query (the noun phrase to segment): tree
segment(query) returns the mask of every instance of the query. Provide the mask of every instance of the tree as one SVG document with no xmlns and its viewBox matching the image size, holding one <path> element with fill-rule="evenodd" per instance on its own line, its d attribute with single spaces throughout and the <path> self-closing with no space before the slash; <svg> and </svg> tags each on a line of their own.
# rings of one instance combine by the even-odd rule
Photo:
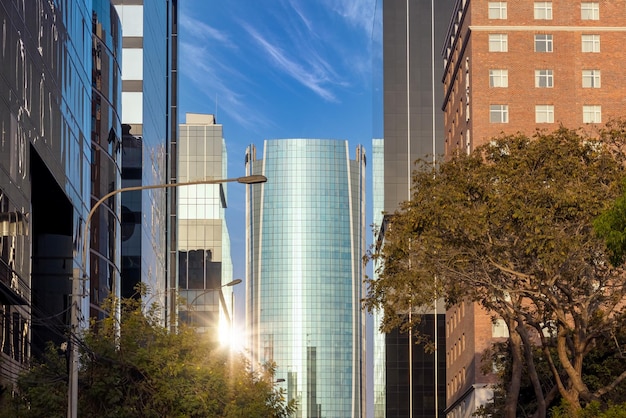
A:
<svg viewBox="0 0 626 418">
<path fill-rule="evenodd" d="M 373 248 L 366 258 L 377 261 L 379 278 L 368 281 L 369 291 L 364 303 L 368 309 L 382 308 L 385 313 L 382 330 L 405 326 L 398 312 L 407 312 L 415 306 L 431 306 L 436 298 L 443 297 L 449 306 L 464 300 L 475 301 L 505 321 L 510 332 L 511 374 L 507 383 L 504 409 L 506 417 L 515 417 L 523 370 L 528 372 L 537 404 L 536 416 L 546 416 L 547 407 L 557 395 L 565 399 L 572 413 L 578 413 L 582 405 L 598 399 L 615 388 L 626 377 L 623 373 L 602 387 L 591 390 L 583 376 L 583 361 L 599 337 L 613 334 L 621 316 L 626 287 L 622 268 L 610 264 L 616 258 L 601 236 L 594 231 L 593 222 L 622 192 L 621 181 L 625 173 L 626 123 L 612 123 L 593 138 L 563 127 L 552 133 L 538 132 L 532 139 L 520 134 L 500 137 L 477 149 L 470 155 L 458 154 L 434 168 L 431 164 L 421 163 L 415 173 L 412 198 L 390 217 L 382 246 Z M 533 347 L 540 346 L 552 374 L 553 387 L 542 385 L 533 360 Z"/>
<path fill-rule="evenodd" d="M 626 370 L 625 355 L 622 347 L 626 346 L 626 323 L 616 325 L 617 334 L 598 336 L 590 352 L 586 355 L 583 365 L 583 376 L 586 384 L 594 391 L 610 383 Z M 492 401 L 485 405 L 481 406 L 475 415 L 481 417 L 497 418 L 504 415 L 504 400 L 506 396 L 506 382 L 510 381 L 511 373 L 511 357 L 508 342 L 497 342 L 484 354 L 483 365 L 485 374 L 497 369 L 501 382 L 494 386 L 494 395 Z M 615 405 L 626 406 L 626 385 L 620 385 L 602 397 L 602 402 L 594 401 L 587 405 L 583 411 L 581 418 L 603 416 L 601 412 L 615 410 Z M 524 368 L 517 408 L 517 416 L 529 416 L 537 409 L 536 400 L 526 367 Z M 553 387 L 551 370 L 541 350 L 538 346 L 533 352 L 533 359 L 539 379 L 544 387 Z M 549 411 L 552 418 L 559 416 L 569 416 L 566 404 L 559 405 L 558 399 L 555 399 L 554 406 Z"/>
<path fill-rule="evenodd" d="M 274 365 L 267 365 L 261 373 L 253 372 L 245 357 L 220 348 L 192 328 L 181 326 L 178 333 L 170 333 L 158 324 L 158 314 L 153 308 L 145 309 L 140 299 L 126 299 L 121 301 L 122 321 L 117 325 L 112 317 L 93 323 L 82 339 L 79 381 L 79 416 L 118 417 L 264 417 L 288 417 L 295 409 L 294 401 L 286 402 L 283 391 L 274 387 Z M 64 417 L 67 409 L 67 369 L 64 356 L 59 356 L 58 350 L 51 346 L 43 363 L 33 367 L 18 379 L 18 395 L 5 410 L 13 417 Z M 112 300 L 106 308 L 112 311 L 116 302 Z"/>
</svg>

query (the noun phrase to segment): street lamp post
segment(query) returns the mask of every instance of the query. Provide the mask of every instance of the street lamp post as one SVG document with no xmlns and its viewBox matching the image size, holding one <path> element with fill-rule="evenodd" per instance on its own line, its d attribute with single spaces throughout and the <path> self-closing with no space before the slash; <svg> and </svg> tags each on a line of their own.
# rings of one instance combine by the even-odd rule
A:
<svg viewBox="0 0 626 418">
<path fill-rule="evenodd" d="M 267 178 L 262 175 L 250 175 L 241 177 L 225 179 L 209 179 L 187 182 L 125 187 L 111 191 L 94 203 L 84 223 L 82 242 L 82 255 L 80 269 L 74 269 L 72 280 L 70 338 L 68 390 L 68 403 L 67 418 L 77 418 L 78 406 L 78 346 L 74 340 L 78 339 L 78 330 L 82 316 L 81 311 L 81 299 L 86 295 L 86 291 L 80 289 L 82 280 L 83 288 L 87 282 L 87 253 L 88 233 L 90 222 L 97 208 L 112 196 L 125 192 L 158 189 L 174 188 L 184 186 L 218 184 L 233 182 L 245 184 L 255 184 L 267 182 Z"/>
</svg>

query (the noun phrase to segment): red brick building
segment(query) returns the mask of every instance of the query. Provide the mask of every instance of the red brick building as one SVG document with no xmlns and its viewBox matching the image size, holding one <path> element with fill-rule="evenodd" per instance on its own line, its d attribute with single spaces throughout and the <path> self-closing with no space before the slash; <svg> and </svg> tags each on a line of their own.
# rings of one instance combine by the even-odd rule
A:
<svg viewBox="0 0 626 418">
<path fill-rule="evenodd" d="M 626 40 L 626 0 L 601 0 L 591 1 L 569 0 L 540 1 L 520 0 L 512 1 L 458 0 L 450 24 L 444 48 L 444 94 L 445 154 L 449 155 L 457 151 L 468 152 L 502 133 L 509 134 L 520 132 L 531 135 L 538 129 L 554 130 L 561 124 L 570 128 L 584 127 L 592 131 L 609 120 L 626 114 L 626 82 L 622 66 L 626 53 L 623 45 Z M 447 417 L 469 417 L 476 407 L 491 397 L 489 385 L 495 381 L 495 376 L 485 376 L 481 369 L 481 359 L 484 352 L 494 341 L 507 335 L 506 326 L 499 321 L 493 322 L 489 314 L 475 304 L 465 303 L 448 310 L 446 315 Z"/>
<path fill-rule="evenodd" d="M 502 132 L 509 133 L 523 132 L 531 134 L 537 129 L 556 129 L 560 124 L 574 128 L 590 123 L 606 123 L 609 119 L 625 114 L 626 88 L 622 66 L 625 55 L 623 43 L 626 39 L 626 0 L 585 1 L 571 0 L 539 1 L 520 0 L 512 1 L 459 0 L 449 30 L 444 50 L 444 111 L 447 154 L 458 148 L 470 150 Z"/>
</svg>

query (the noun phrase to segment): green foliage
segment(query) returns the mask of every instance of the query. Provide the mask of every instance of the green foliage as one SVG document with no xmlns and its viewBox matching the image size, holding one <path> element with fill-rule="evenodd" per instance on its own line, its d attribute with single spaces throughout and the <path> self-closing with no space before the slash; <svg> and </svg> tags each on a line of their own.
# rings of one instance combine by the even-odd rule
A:
<svg viewBox="0 0 626 418">
<path fill-rule="evenodd" d="M 282 391 L 274 386 L 273 365 L 267 365 L 259 371 L 253 371 L 245 356 L 218 347 L 205 336 L 183 326 L 177 333 L 170 333 L 159 325 L 157 312 L 152 308 L 145 309 L 139 299 L 121 300 L 121 323 L 117 324 L 112 317 L 93 323 L 82 339 L 79 384 L 79 416 L 84 417 L 214 417 L 288 417 L 295 409 L 294 401 L 286 402 Z M 65 417 L 67 405 L 67 371 L 65 359 L 51 346 L 44 361 L 20 377 L 18 387 L 20 396 L 11 400 L 12 417 Z M 106 309 L 111 312 L 118 307 L 112 299 Z"/>
<path fill-rule="evenodd" d="M 27 401 L 25 397 L 14 397 L 8 384 L 0 399 L 0 418 L 22 417 L 26 418 L 49 417 L 64 417 L 67 413 L 67 365 L 65 355 L 50 344 L 45 351 L 43 361 L 32 366 L 28 372 L 19 376 L 18 387 L 30 387 L 30 396 Z"/>
<path fill-rule="evenodd" d="M 611 262 L 615 265 L 621 265 L 624 261 L 624 257 L 626 253 L 626 181 L 623 186 L 624 192 L 620 197 L 616 199 L 608 210 L 595 219 L 594 226 L 600 237 L 604 239 L 611 253 Z"/>
<path fill-rule="evenodd" d="M 414 174 L 414 188 L 411 200 L 402 204 L 400 209 L 389 217 L 383 246 L 373 248 L 366 258 L 376 262 L 377 279 L 368 281 L 368 295 L 363 303 L 367 309 L 383 309 L 382 331 L 412 326 L 402 315 L 417 306 L 431 308 L 437 298 L 444 298 L 448 306 L 464 301 L 476 302 L 508 323 L 514 363 L 506 392 L 509 417 L 516 406 L 524 367 L 534 368 L 533 341 L 538 344 L 551 376 L 547 382 L 540 381 L 535 373 L 528 373 L 539 401 L 555 399 L 551 392 L 556 388 L 574 410 L 615 390 L 623 378 L 590 380 L 580 368 L 594 344 L 614 332 L 623 314 L 622 309 L 626 288 L 622 266 L 610 264 L 622 250 L 604 239 L 597 224 L 610 224 L 612 230 L 620 230 L 621 211 L 611 215 L 614 222 L 598 221 L 622 193 L 622 180 L 626 174 L 626 123 L 617 122 L 609 125 L 594 138 L 563 128 L 551 133 L 538 132 L 532 139 L 521 134 L 496 138 L 467 155 L 461 153 L 437 165 L 422 163 Z M 585 373 L 596 373 L 588 368 Z"/>
<path fill-rule="evenodd" d="M 594 401 L 589 404 L 577 414 L 577 418 L 626 418 L 626 403 L 616 405 L 612 405 L 607 408 L 602 408 L 599 402 Z M 550 410 L 550 418 L 572 418 L 569 406 L 566 402 L 562 402 L 561 404 L 555 407 Z"/>
</svg>

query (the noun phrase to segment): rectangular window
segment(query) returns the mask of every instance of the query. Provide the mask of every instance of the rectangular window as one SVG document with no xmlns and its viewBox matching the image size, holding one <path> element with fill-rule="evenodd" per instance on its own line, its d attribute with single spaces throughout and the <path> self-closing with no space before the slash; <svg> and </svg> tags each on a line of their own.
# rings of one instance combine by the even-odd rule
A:
<svg viewBox="0 0 626 418">
<path fill-rule="evenodd" d="M 600 35 L 582 35 L 582 52 L 593 52 L 595 53 L 600 52 Z"/>
<path fill-rule="evenodd" d="M 584 105 L 583 108 L 583 123 L 601 123 L 602 120 L 601 115 L 601 105 Z"/>
<path fill-rule="evenodd" d="M 497 105 L 490 105 L 490 123 L 508 123 L 508 105 L 495 104 Z"/>
<path fill-rule="evenodd" d="M 490 87 L 508 87 L 508 70 L 502 69 L 489 69 L 489 83 Z"/>
<path fill-rule="evenodd" d="M 542 88 L 553 88 L 553 71 L 548 69 L 543 69 L 541 70 L 535 70 L 535 87 Z"/>
<path fill-rule="evenodd" d="M 508 52 L 508 34 L 489 34 L 489 52 Z"/>
<path fill-rule="evenodd" d="M 534 19 L 539 20 L 552 20 L 552 2 L 534 2 Z"/>
<path fill-rule="evenodd" d="M 507 19 L 507 2 L 497 1 L 499 2 L 488 2 L 488 15 L 489 19 Z"/>
<path fill-rule="evenodd" d="M 535 42 L 535 52 L 553 52 L 553 38 L 551 34 L 538 34 L 534 36 Z"/>
<path fill-rule="evenodd" d="M 581 20 L 599 20 L 599 2 L 581 2 Z"/>
<path fill-rule="evenodd" d="M 535 105 L 535 111 L 536 123 L 554 123 L 554 105 Z"/>
<path fill-rule="evenodd" d="M 582 70 L 582 88 L 601 88 L 601 75 L 600 70 Z"/>
<path fill-rule="evenodd" d="M 496 319 L 492 324 L 492 337 L 495 338 L 505 338 L 509 337 L 509 332 L 508 327 L 506 323 L 503 319 Z"/>
</svg>

